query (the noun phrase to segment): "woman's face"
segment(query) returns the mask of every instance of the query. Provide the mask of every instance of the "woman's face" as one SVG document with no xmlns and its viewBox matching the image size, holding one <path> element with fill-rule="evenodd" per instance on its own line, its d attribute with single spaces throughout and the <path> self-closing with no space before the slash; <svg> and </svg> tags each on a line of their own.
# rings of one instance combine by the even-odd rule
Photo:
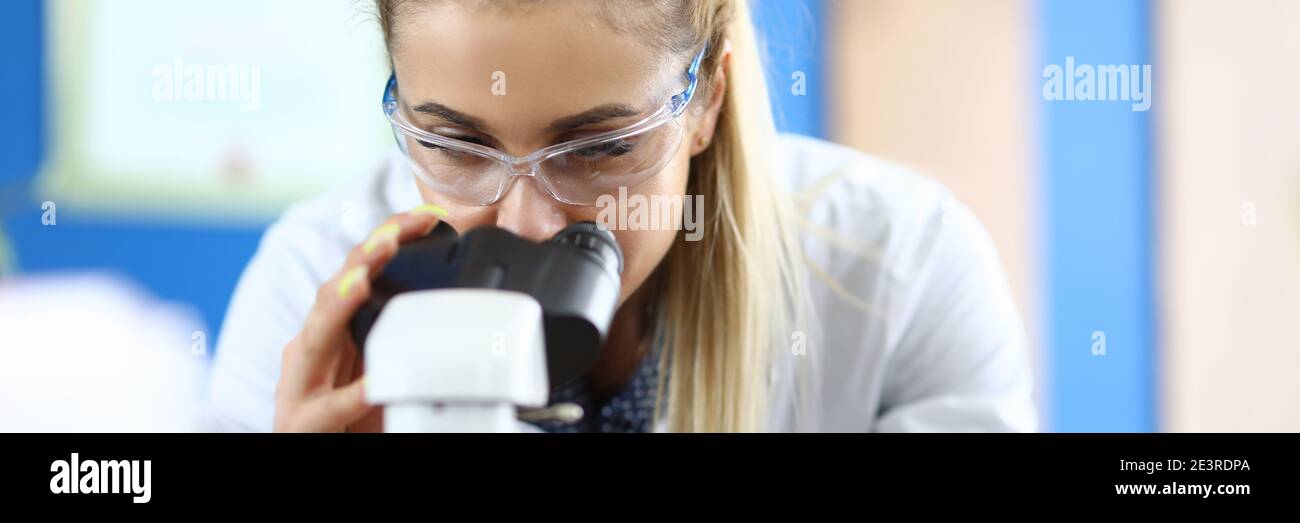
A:
<svg viewBox="0 0 1300 523">
<path fill-rule="evenodd" d="M 412 113 L 413 123 L 426 130 L 479 140 L 519 157 L 550 145 L 624 127 L 649 115 L 684 87 L 682 79 L 689 57 L 666 56 L 635 34 L 619 33 L 589 12 L 594 2 L 570 1 L 515 8 L 465 7 L 456 2 L 434 2 L 401 12 L 393 24 L 392 58 L 400 83 L 399 96 L 407 107 L 414 107 L 433 102 L 454 113 L 455 123 L 442 114 Z M 416 183 L 424 201 L 449 210 L 446 220 L 459 231 L 492 224 L 534 241 L 546 240 L 571 223 L 597 220 L 598 207 L 564 204 L 552 198 L 535 178 L 519 177 L 497 203 L 487 206 L 465 205 L 438 193 L 423 183 Z M 685 131 L 664 167 L 639 185 L 628 187 L 628 194 L 683 196 L 687 186 L 690 157 L 707 147 L 719 105 L 698 96 L 679 120 Z M 667 252 L 678 233 L 672 226 L 651 230 L 613 230 L 625 257 L 620 304 L 645 281 Z M 611 106 L 625 106 L 635 109 L 635 115 L 615 116 L 617 112 L 562 132 L 554 131 L 554 122 Z"/>
</svg>

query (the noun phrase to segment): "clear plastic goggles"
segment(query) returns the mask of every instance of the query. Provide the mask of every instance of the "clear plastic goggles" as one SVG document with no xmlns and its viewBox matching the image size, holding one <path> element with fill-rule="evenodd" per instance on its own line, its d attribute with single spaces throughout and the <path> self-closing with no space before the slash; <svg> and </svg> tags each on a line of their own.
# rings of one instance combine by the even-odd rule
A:
<svg viewBox="0 0 1300 523">
<path fill-rule="evenodd" d="M 686 73 L 688 87 L 646 118 L 624 128 L 546 147 L 522 157 L 513 156 L 491 147 L 425 131 L 412 123 L 407 105 L 399 101 L 395 74 L 388 80 L 383 99 L 383 110 L 392 125 L 398 146 L 420 180 L 435 191 L 462 204 L 484 206 L 493 204 L 506 194 L 517 176 L 534 177 L 556 201 L 574 205 L 594 205 L 601 195 L 616 194 L 620 187 L 634 188 L 644 182 L 667 164 L 680 146 L 685 130 L 679 118 L 693 97 L 697 82 L 697 74 L 708 47 L 695 56 Z"/>
</svg>

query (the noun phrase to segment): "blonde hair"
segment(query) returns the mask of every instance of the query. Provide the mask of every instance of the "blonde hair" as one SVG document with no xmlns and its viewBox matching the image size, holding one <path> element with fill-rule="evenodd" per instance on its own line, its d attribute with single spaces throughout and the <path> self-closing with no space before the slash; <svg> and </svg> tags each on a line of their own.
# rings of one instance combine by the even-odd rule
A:
<svg viewBox="0 0 1300 523">
<path fill-rule="evenodd" d="M 622 27 L 650 31 L 646 36 L 689 57 L 707 42 L 711 51 L 701 67 L 699 99 L 708 100 L 722 49 L 729 44 L 732 51 L 726 92 L 710 146 L 692 158 L 688 194 L 703 195 L 705 201 L 701 241 L 689 242 L 679 237 L 646 285 L 654 285 L 654 311 L 662 322 L 665 343 L 654 419 L 666 418 L 669 431 L 738 432 L 762 431 L 768 428 L 769 378 L 773 373 L 774 351 L 786 353 L 792 333 L 804 332 L 805 290 L 792 201 L 768 172 L 776 138 L 758 46 L 746 0 L 663 0 L 642 4 L 658 8 L 658 16 L 622 21 Z M 391 45 L 394 12 L 400 0 L 377 0 L 379 20 Z M 602 18 L 615 19 L 621 14 L 608 8 Z"/>
</svg>

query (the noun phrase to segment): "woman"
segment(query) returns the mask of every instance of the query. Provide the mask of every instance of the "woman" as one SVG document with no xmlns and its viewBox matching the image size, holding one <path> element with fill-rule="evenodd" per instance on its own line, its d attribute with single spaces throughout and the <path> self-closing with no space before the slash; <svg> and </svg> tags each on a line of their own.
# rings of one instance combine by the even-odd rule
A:
<svg viewBox="0 0 1300 523">
<path fill-rule="evenodd" d="M 971 214 L 937 184 L 844 148 L 804 138 L 775 136 L 745 0 L 664 0 L 655 2 L 380 0 L 376 4 L 394 70 L 383 100 L 402 154 L 372 176 L 291 209 L 268 230 L 236 290 L 218 346 L 211 393 L 216 421 L 225 429 L 295 431 L 382 430 L 382 410 L 365 403 L 361 365 L 346 334 L 346 321 L 370 292 L 369 283 L 402 243 L 419 237 L 443 219 L 459 231 L 492 224 L 538 242 L 575 221 L 596 221 L 600 195 L 702 196 L 699 242 L 676 227 L 613 231 L 625 255 L 621 300 L 602 356 L 584 380 L 552 396 L 587 407 L 583 421 L 538 423 L 543 430 L 648 431 L 1020 431 L 1037 427 L 1023 331 L 990 240 Z M 543 163 L 529 154 L 550 146 L 567 152 Z"/>
</svg>

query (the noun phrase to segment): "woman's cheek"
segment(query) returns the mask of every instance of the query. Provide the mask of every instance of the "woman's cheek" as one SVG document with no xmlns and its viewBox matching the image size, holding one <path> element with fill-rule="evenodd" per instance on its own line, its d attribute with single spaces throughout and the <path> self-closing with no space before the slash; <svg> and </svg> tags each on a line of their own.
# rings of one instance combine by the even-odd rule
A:
<svg viewBox="0 0 1300 523">
<path fill-rule="evenodd" d="M 412 180 L 420 194 L 423 203 L 436 205 L 448 211 L 448 216 L 443 220 L 461 233 L 482 225 L 486 222 L 490 223 L 490 218 L 485 207 L 470 206 L 460 205 L 445 198 L 423 184 L 413 179 Z"/>
<path fill-rule="evenodd" d="M 666 256 L 672 245 L 679 237 L 679 232 L 673 224 L 661 224 L 661 228 L 644 230 L 615 230 L 614 234 L 624 252 L 624 267 L 620 305 L 646 281 Z M 666 168 L 629 193 L 643 195 L 648 200 L 655 194 L 665 201 L 681 197 L 683 205 L 694 200 L 685 194 L 689 178 L 689 155 L 683 146 Z M 695 209 L 698 214 L 703 209 Z"/>
<path fill-rule="evenodd" d="M 643 284 L 667 253 L 676 235 L 676 231 L 666 230 L 641 230 L 635 231 L 617 230 L 613 233 L 623 252 L 624 262 L 624 269 L 621 280 L 620 305 Z"/>
</svg>

